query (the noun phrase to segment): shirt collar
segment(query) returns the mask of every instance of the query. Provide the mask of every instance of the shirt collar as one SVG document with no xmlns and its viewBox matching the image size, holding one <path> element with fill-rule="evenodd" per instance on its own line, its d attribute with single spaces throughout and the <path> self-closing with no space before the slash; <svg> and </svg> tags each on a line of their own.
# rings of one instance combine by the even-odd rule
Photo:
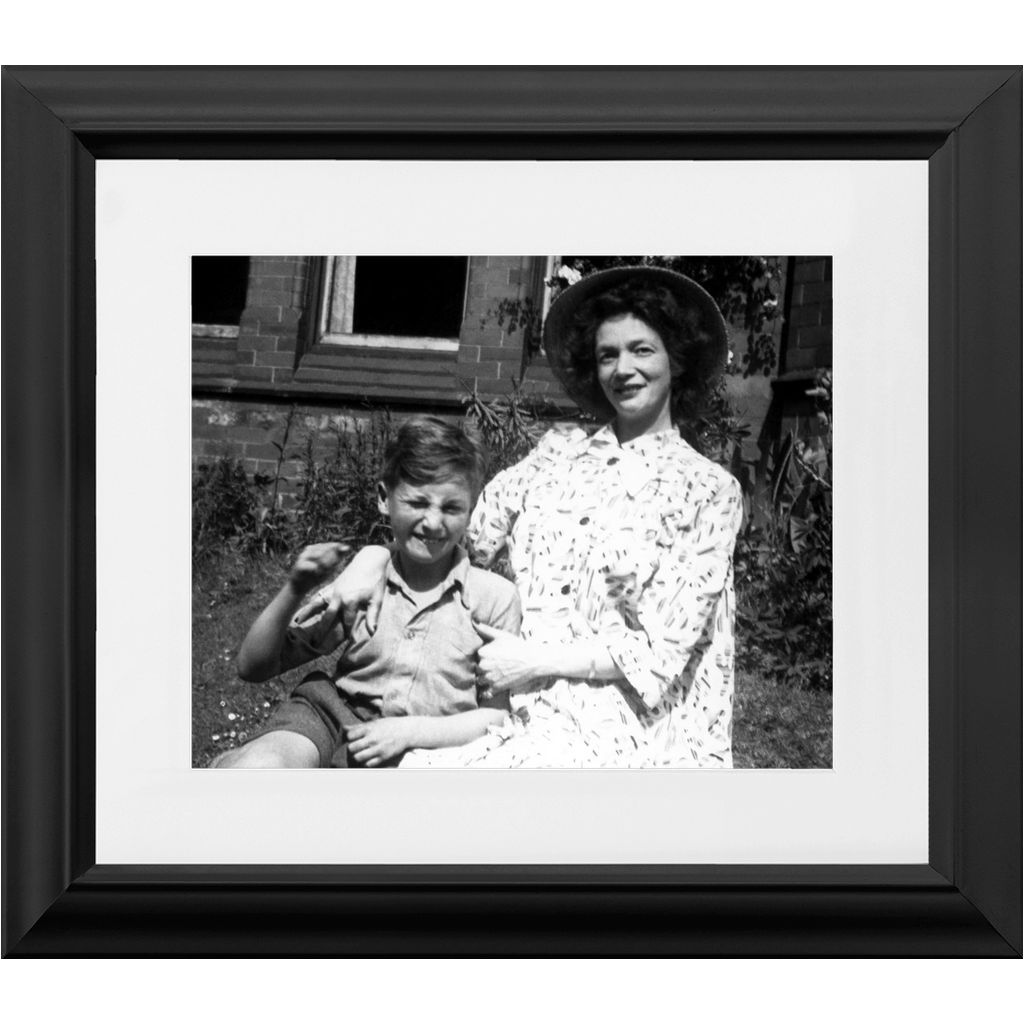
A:
<svg viewBox="0 0 1024 1024">
<path fill-rule="evenodd" d="M 434 591 L 439 597 L 457 585 L 464 592 L 466 579 L 469 571 L 470 563 L 467 553 L 461 545 L 457 545 L 454 550 L 454 555 L 452 565 L 448 573 L 442 582 Z M 393 554 L 387 565 L 386 574 L 386 580 L 389 586 L 394 586 L 414 601 L 418 600 L 415 592 L 410 589 L 401 575 L 397 565 L 397 554 Z"/>
</svg>

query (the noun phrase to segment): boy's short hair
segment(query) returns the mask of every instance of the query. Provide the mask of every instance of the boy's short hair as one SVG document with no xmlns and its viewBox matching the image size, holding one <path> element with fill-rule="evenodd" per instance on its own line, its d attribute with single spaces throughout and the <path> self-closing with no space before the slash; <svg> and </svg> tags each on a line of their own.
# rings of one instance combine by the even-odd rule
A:
<svg viewBox="0 0 1024 1024">
<path fill-rule="evenodd" d="M 382 476 L 383 483 L 391 490 L 403 480 L 416 485 L 423 485 L 446 479 L 454 475 L 462 475 L 468 480 L 474 502 L 482 487 L 487 471 L 488 459 L 486 451 L 478 438 L 459 425 L 434 416 L 421 415 L 412 417 L 403 423 L 385 448 Z"/>
</svg>

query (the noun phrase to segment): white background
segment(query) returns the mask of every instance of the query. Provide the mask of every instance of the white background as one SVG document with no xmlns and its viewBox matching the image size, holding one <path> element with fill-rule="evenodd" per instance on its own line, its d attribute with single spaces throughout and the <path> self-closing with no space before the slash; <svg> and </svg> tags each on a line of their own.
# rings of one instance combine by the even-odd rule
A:
<svg viewBox="0 0 1024 1024">
<path fill-rule="evenodd" d="M 1021 963 L 917 961 L 875 962 L 702 961 L 652 966 L 573 961 L 536 963 L 496 961 L 465 964 L 358 962 L 331 965 L 332 985 L 307 985 L 297 1001 L 294 987 L 274 977 L 287 963 L 235 960 L 165 964 L 158 960 L 124 964 L 107 961 L 64 962 L 55 987 L 53 967 L 38 961 L 4 961 L 4 1002 L 19 1019 L 81 1015 L 114 1021 L 182 1021 L 204 1016 L 271 1021 L 315 1014 L 335 1019 L 479 1021 L 483 1016 L 494 1022 L 589 1020 L 863 1021 L 999 1019 L 1020 1010 Z M 157 27 L 126 16 L 125 5 L 108 0 L 74 5 L 61 1 L 43 6 L 20 5 L 5 14 L 4 63 L 150 62 L 271 63 L 302 58 L 312 62 L 416 63 L 422 61 L 499 63 L 695 63 L 1021 62 L 1020 34 L 1008 30 L 1003 0 L 976 0 L 968 9 L 924 10 L 916 0 L 871 0 L 828 8 L 816 0 L 772 4 L 738 0 L 727 7 L 691 5 L 675 18 L 655 4 L 613 8 L 614 17 L 595 17 L 589 5 L 530 1 L 510 7 L 458 0 L 438 4 L 345 8 L 343 31 L 310 32 L 310 18 L 330 22 L 336 5 L 315 5 L 309 16 L 283 17 L 280 5 L 254 0 L 240 18 L 238 5 L 182 0 Z"/>
<path fill-rule="evenodd" d="M 101 161 L 97 167 L 98 387 L 98 675 L 97 855 L 99 862 L 444 863 L 466 862 L 919 863 L 927 861 L 927 482 L 925 453 L 927 441 L 927 171 L 925 163 L 241 163 Z M 835 359 L 835 730 L 833 770 L 756 772 L 602 771 L 230 772 L 193 771 L 190 767 L 190 258 L 193 253 L 406 253 L 642 252 L 832 254 L 834 258 Z M 136 564 L 130 586 L 123 575 L 126 553 Z"/>
</svg>

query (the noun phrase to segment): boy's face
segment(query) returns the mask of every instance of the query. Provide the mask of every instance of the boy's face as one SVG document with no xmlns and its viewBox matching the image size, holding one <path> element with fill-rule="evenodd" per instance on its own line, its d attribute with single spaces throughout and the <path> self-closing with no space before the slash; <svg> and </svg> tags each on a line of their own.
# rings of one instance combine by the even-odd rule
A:
<svg viewBox="0 0 1024 1024">
<path fill-rule="evenodd" d="M 388 516 L 405 572 L 425 578 L 441 577 L 447 572 L 454 549 L 463 537 L 472 508 L 472 491 L 468 480 L 461 474 L 426 484 L 415 484 L 402 480 L 390 491 L 383 482 L 379 486 L 379 510 Z"/>
</svg>

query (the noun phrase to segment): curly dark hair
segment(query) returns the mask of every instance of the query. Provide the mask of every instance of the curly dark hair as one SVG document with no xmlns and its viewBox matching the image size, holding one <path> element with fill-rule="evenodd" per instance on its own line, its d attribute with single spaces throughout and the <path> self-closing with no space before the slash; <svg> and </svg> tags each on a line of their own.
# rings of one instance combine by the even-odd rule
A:
<svg viewBox="0 0 1024 1024">
<path fill-rule="evenodd" d="M 605 396 L 598 381 L 595 342 L 598 328 L 608 320 L 630 315 L 646 324 L 659 335 L 677 372 L 673 378 L 671 409 L 672 421 L 681 427 L 689 425 L 700 416 L 712 386 L 721 368 L 719 356 L 706 320 L 698 308 L 680 303 L 669 287 L 634 277 L 604 291 L 581 304 L 572 320 L 558 354 L 563 381 L 575 400 L 607 419 L 614 415 L 614 409 Z"/>
</svg>

